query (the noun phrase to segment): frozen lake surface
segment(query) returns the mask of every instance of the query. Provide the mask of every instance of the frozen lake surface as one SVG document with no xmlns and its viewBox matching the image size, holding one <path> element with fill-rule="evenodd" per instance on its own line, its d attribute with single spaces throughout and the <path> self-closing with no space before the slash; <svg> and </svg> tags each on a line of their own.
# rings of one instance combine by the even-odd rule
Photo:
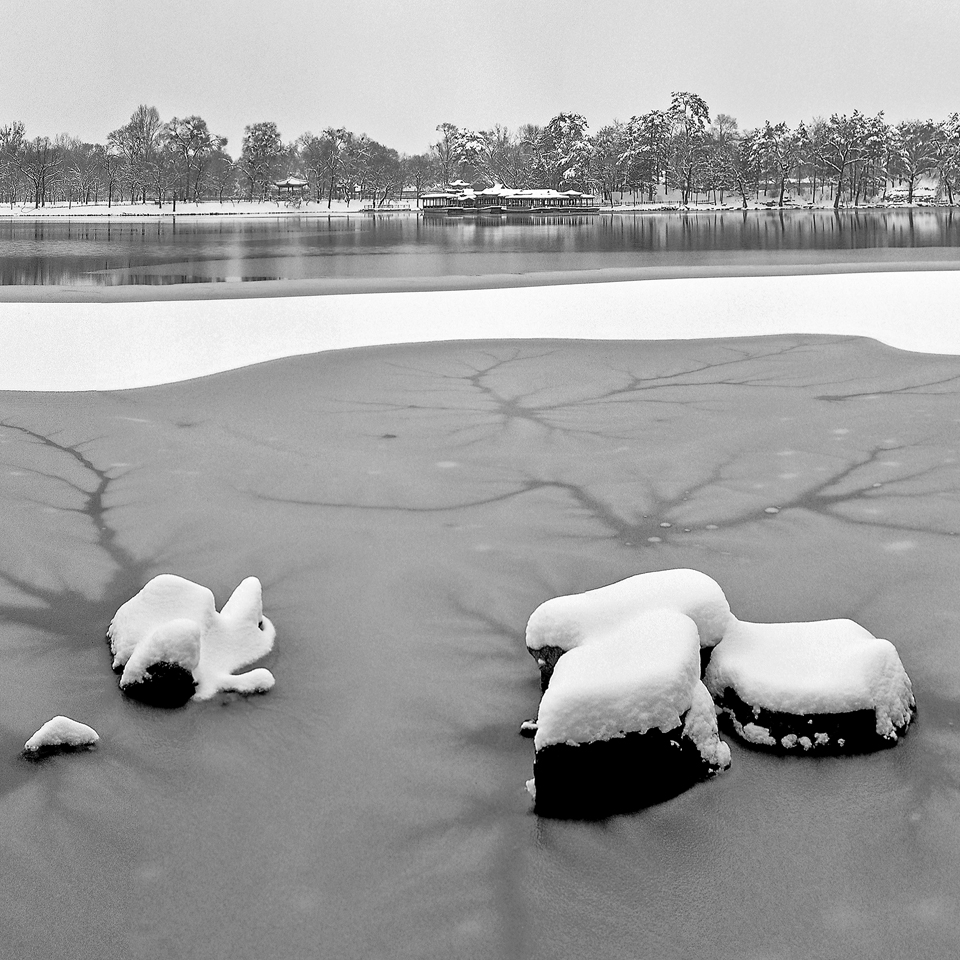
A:
<svg viewBox="0 0 960 960">
<path fill-rule="evenodd" d="M 662 274 L 676 268 L 710 271 L 760 269 L 779 271 L 827 265 L 849 268 L 930 266 L 941 269 L 960 267 L 960 217 L 951 209 L 832 211 L 749 211 L 628 214 L 530 222 L 470 218 L 424 219 L 411 215 L 339 218 L 169 218 L 145 222 L 126 217 L 110 220 L 0 219 L 0 285 L 45 285 L 97 287 L 276 280 L 321 280 L 344 283 L 424 280 L 441 281 L 448 278 L 607 270 L 648 270 Z"/>
<path fill-rule="evenodd" d="M 0 443 L 5 532 L 0 544 L 3 687 L 0 697 L 0 926 L 6 951 L 21 958 L 273 957 L 402 958 L 797 958 L 955 957 L 960 877 L 960 662 L 955 645 L 960 628 L 960 358 L 906 353 L 857 337 L 779 336 L 710 341 L 622 343 L 527 341 L 394 346 L 293 358 L 184 383 L 114 393 L 5 394 Z M 525 790 L 534 748 L 516 732 L 539 702 L 538 670 L 524 648 L 523 624 L 539 602 L 643 571 L 693 566 L 720 582 L 737 616 L 755 621 L 849 617 L 895 643 L 915 686 L 920 719 L 895 749 L 852 758 L 771 757 L 732 742 L 732 770 L 659 807 L 598 823 L 538 820 Z M 258 575 L 278 643 L 263 663 L 278 679 L 268 695 L 159 712 L 122 699 L 102 634 L 115 609 L 159 572 L 174 572 L 210 586 L 221 603 L 243 576 Z M 16 756 L 28 734 L 59 712 L 95 726 L 102 740 L 94 752 L 29 763 Z"/>
</svg>

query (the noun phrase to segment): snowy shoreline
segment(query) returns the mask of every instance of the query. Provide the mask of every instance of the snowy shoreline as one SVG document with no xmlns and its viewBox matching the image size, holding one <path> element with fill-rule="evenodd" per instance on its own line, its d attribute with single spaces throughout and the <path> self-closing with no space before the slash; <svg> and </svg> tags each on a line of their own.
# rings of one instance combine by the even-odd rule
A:
<svg viewBox="0 0 960 960">
<path fill-rule="evenodd" d="M 299 204 L 273 199 L 260 201 L 227 199 L 222 201 L 178 201 L 175 207 L 170 199 L 161 206 L 154 201 L 146 203 L 53 203 L 39 207 L 28 204 L 0 206 L 0 220 L 87 219 L 155 220 L 159 218 L 190 217 L 206 218 L 225 217 L 273 218 L 278 217 L 336 218 L 372 214 L 397 214 L 418 215 L 422 212 L 414 199 L 392 201 L 374 208 L 369 200 L 356 201 L 349 205 L 344 201 L 306 200 Z M 673 214 L 767 212 L 775 214 L 816 211 L 834 211 L 833 200 L 803 201 L 790 200 L 780 207 L 773 201 L 750 200 L 745 207 L 739 202 L 699 202 L 683 205 L 678 198 L 668 200 L 637 202 L 621 201 L 612 206 L 605 200 L 600 206 L 600 215 Z M 872 210 L 922 210 L 953 209 L 953 205 L 921 198 L 909 203 L 903 199 L 866 202 L 856 205 L 844 204 L 835 209 L 841 214 Z"/>
<path fill-rule="evenodd" d="M 0 302 L 0 330 L 7 358 L 0 376 L 0 390 L 41 391 L 117 390 L 179 382 L 285 357 L 351 348 L 455 340 L 690 340 L 800 334 L 870 337 L 896 349 L 933 354 L 960 354 L 960 271 L 924 271 L 644 280 L 467 289 L 309 295 L 310 284 L 284 283 L 285 296 L 195 300 L 193 284 L 166 293 L 192 298 L 102 302 Z M 150 287 L 150 297 L 164 296 Z"/>
</svg>

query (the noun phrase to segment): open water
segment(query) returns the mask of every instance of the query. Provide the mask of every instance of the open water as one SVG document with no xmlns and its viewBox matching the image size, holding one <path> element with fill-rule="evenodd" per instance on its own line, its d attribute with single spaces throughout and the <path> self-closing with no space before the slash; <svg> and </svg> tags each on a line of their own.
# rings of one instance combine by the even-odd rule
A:
<svg viewBox="0 0 960 960">
<path fill-rule="evenodd" d="M 102 286 L 271 280 L 410 280 L 570 271 L 763 267 L 779 270 L 814 265 L 960 267 L 960 215 L 951 209 L 841 211 L 776 211 L 625 214 L 522 222 L 481 218 L 424 219 L 409 215 L 326 218 L 170 218 L 147 220 L 0 220 L 0 285 Z"/>
</svg>

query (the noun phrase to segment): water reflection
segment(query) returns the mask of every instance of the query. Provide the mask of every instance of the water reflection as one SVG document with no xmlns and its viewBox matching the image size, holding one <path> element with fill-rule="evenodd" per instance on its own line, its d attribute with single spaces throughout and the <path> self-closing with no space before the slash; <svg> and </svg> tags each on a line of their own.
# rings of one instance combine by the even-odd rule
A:
<svg viewBox="0 0 960 960">
<path fill-rule="evenodd" d="M 703 265 L 772 266 L 818 263 L 937 260 L 943 263 L 960 263 L 960 222 L 953 209 L 846 211 L 738 211 L 646 214 L 568 218 L 537 217 L 522 222 L 490 217 L 423 220 L 414 216 L 347 218 L 228 219 L 120 222 L 0 220 L 0 285 L 80 285 L 157 284 L 269 279 L 382 279 L 530 273 L 543 271 Z"/>
</svg>

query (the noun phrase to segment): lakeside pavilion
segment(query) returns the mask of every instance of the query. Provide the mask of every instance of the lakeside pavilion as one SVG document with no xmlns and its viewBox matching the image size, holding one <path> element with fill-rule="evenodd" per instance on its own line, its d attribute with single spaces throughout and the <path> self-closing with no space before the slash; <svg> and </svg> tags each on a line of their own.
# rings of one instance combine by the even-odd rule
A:
<svg viewBox="0 0 960 960">
<path fill-rule="evenodd" d="M 293 176 L 288 176 L 282 180 L 274 182 L 279 198 L 302 198 L 306 192 L 309 185 L 307 180 Z"/>
</svg>

